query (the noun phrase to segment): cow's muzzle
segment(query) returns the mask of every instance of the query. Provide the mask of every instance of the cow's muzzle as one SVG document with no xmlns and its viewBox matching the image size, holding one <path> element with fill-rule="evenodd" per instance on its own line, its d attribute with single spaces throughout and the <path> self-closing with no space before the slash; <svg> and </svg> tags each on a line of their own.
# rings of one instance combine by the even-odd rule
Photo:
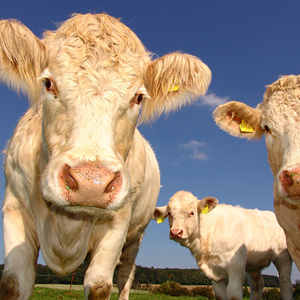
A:
<svg viewBox="0 0 300 300">
<path fill-rule="evenodd" d="M 284 170 L 280 172 L 279 177 L 279 181 L 283 194 L 287 197 L 294 201 L 300 201 L 300 167 L 296 167 L 289 170 Z"/>
<path fill-rule="evenodd" d="M 112 204 L 122 187 L 122 176 L 120 171 L 114 172 L 98 161 L 91 162 L 85 162 L 73 167 L 66 164 L 62 167 L 59 173 L 59 183 L 65 200 L 72 206 L 88 206 L 102 208 L 106 208 Z"/>
</svg>

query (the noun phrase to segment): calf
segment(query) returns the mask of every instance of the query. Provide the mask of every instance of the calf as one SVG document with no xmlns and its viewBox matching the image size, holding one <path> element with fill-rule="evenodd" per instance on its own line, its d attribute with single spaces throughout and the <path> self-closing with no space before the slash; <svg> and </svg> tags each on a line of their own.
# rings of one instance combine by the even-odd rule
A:
<svg viewBox="0 0 300 300">
<path fill-rule="evenodd" d="M 151 147 L 136 128 L 138 120 L 149 120 L 179 107 L 205 93 L 210 82 L 211 72 L 202 61 L 188 54 L 172 53 L 152 61 L 151 55 L 132 31 L 118 20 L 105 14 L 77 14 L 65 22 L 55 31 L 45 33 L 43 40 L 39 40 L 28 28 L 13 19 L 0 21 L 0 79 L 17 89 L 22 89 L 29 94 L 31 106 L 18 124 L 6 150 L 5 173 L 7 182 L 3 207 L 3 223 L 5 254 L 5 265 L 0 285 L 0 299 L 30 299 L 35 283 L 37 258 L 41 248 L 45 262 L 56 274 L 64 276 L 74 270 L 85 260 L 88 264 L 84 280 L 85 299 L 110 299 L 113 274 L 117 267 L 117 283 L 119 290 L 119 299 L 127 300 L 134 273 L 135 261 L 145 230 L 155 208 L 160 186 L 160 175 L 157 161 Z"/>
<path fill-rule="evenodd" d="M 288 249 L 295 263 L 300 271 L 300 183 L 299 185 L 300 176 L 300 76 L 291 75 L 281 77 L 275 82 L 267 87 L 262 104 L 258 104 L 256 108 L 250 107 L 242 102 L 232 101 L 219 106 L 214 112 L 215 121 L 223 130 L 236 137 L 251 139 L 255 139 L 265 135 L 269 163 L 274 177 L 273 191 L 274 197 L 274 210 L 278 221 L 280 225 L 284 230 L 286 236 Z"/>
<path fill-rule="evenodd" d="M 191 192 L 180 191 L 173 195 L 166 206 L 156 208 L 152 218 L 161 221 L 165 218 L 169 218 L 170 232 L 170 238 L 185 247 L 189 248 L 196 259 L 198 267 L 211 279 L 217 300 L 243 300 L 243 291 L 244 273 L 247 272 L 251 291 L 250 300 L 261 299 L 264 283 L 261 273 L 262 268 L 268 267 L 272 261 L 278 270 L 282 300 L 292 300 L 292 287 L 290 279 L 292 260 L 287 249 L 284 232 L 277 222 L 274 213 L 267 211 L 251 210 L 223 204 L 217 205 L 219 200 L 208 196 L 199 201 Z M 226 289 L 225 279 L 228 279 L 228 285 Z"/>
</svg>

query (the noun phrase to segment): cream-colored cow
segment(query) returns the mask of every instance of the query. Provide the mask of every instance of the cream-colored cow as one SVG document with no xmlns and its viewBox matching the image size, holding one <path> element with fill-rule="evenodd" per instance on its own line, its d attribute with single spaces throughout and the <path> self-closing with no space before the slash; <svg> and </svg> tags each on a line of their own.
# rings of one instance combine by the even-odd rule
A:
<svg viewBox="0 0 300 300">
<path fill-rule="evenodd" d="M 134 274 L 135 259 L 147 225 L 155 208 L 160 185 L 160 176 L 157 162 L 151 147 L 135 127 L 139 116 L 143 121 L 157 117 L 164 112 L 169 112 L 206 93 L 212 75 L 208 67 L 197 58 L 188 54 L 172 53 L 151 62 L 151 55 L 132 31 L 118 20 L 105 14 L 74 15 L 55 31 L 45 33 L 43 40 L 39 40 L 28 28 L 14 20 L 0 22 L 0 74 L 2 80 L 17 89 L 21 89 L 29 94 L 31 106 L 17 126 L 6 151 L 5 173 L 7 181 L 3 210 L 3 223 L 5 250 L 5 265 L 0 286 L 0 298 L 26 300 L 31 296 L 35 282 L 37 257 L 40 249 L 47 264 L 56 274 L 64 276 L 78 267 L 85 259 L 89 262 L 84 281 L 85 299 L 110 299 L 113 273 L 117 266 L 117 282 L 120 292 L 119 299 L 128 299 L 129 291 Z"/>
<path fill-rule="evenodd" d="M 252 108 L 243 103 L 234 101 L 218 106 L 214 112 L 214 117 L 216 122 L 220 128 L 234 136 L 252 139 L 259 138 L 264 134 L 268 153 L 268 158 L 274 177 L 273 191 L 274 195 L 274 210 L 278 221 L 285 232 L 289 251 L 299 270 L 300 270 L 300 171 L 300 76 L 291 75 L 289 76 L 283 76 L 267 88 L 263 101 L 256 108 Z"/>
<path fill-rule="evenodd" d="M 217 300 L 243 300 L 243 290 L 244 274 L 246 270 L 251 290 L 250 299 L 255 300 L 261 299 L 264 283 L 261 273 L 262 269 L 268 266 L 273 262 L 279 273 L 279 278 L 282 300 L 292 300 L 292 285 L 290 280 L 292 264 L 292 260 L 288 252 L 284 232 L 279 225 L 273 212 L 246 209 L 223 204 L 217 205 L 219 200 L 208 196 L 199 201 L 191 192 L 179 191 L 172 196 L 168 204 L 162 207 L 156 207 L 153 219 L 169 218 L 170 238 L 188 248 L 196 259 L 198 267 L 212 280 L 215 294 Z M 228 286 L 226 287 L 225 279 L 228 279 Z"/>
</svg>

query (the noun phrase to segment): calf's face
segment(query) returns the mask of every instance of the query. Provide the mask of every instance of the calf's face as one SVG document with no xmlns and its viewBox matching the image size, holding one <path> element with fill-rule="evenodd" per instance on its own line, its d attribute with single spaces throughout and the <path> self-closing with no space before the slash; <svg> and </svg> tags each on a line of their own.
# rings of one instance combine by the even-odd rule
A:
<svg viewBox="0 0 300 300">
<path fill-rule="evenodd" d="M 161 219 L 168 218 L 169 220 L 170 231 L 169 235 L 170 239 L 180 243 L 183 246 L 188 247 L 193 240 L 199 236 L 200 232 L 199 232 L 201 224 L 200 223 L 200 214 L 205 214 L 209 212 L 217 206 L 218 200 L 212 197 L 206 197 L 199 201 L 192 193 L 184 191 L 179 191 L 172 196 L 169 201 L 168 205 L 161 207 L 156 207 L 155 211 L 152 218 L 156 220 Z"/>
</svg>

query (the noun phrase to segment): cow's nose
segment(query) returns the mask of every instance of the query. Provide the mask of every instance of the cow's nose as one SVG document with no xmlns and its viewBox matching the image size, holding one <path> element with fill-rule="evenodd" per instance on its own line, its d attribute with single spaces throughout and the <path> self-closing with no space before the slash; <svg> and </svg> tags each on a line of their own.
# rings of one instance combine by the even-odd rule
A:
<svg viewBox="0 0 300 300">
<path fill-rule="evenodd" d="M 284 170 L 280 173 L 279 178 L 279 179 L 281 186 L 291 199 L 297 200 L 299 199 L 300 201 L 300 169 L 299 167 L 288 170 Z"/>
<path fill-rule="evenodd" d="M 122 177 L 120 172 L 114 172 L 102 165 L 101 162 L 96 161 L 92 162 L 86 162 L 73 167 L 66 164 L 61 170 L 59 180 L 63 193 L 71 205 L 95 206 L 96 207 L 105 208 L 112 202 L 114 197 L 119 191 L 122 185 Z"/>
<path fill-rule="evenodd" d="M 183 230 L 179 228 L 175 228 L 170 230 L 170 235 L 171 239 L 178 239 L 182 238 L 183 232 Z"/>
</svg>

